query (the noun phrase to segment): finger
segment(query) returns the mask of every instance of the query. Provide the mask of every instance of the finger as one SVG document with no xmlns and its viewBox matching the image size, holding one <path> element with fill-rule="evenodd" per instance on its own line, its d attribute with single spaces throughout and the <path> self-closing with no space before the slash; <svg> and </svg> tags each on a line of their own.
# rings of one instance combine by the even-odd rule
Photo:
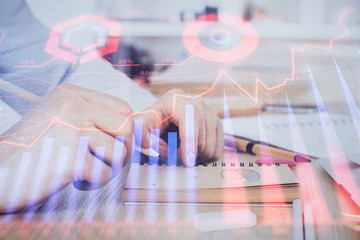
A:
<svg viewBox="0 0 360 240">
<path fill-rule="evenodd" d="M 150 148 L 150 152 L 149 156 L 153 156 L 153 154 L 151 154 L 151 152 L 155 153 L 155 151 L 158 155 L 158 157 L 162 157 L 163 158 L 167 156 L 167 145 L 165 141 L 159 137 L 158 133 L 154 134 L 153 135 L 153 131 L 151 135 Z"/>
<path fill-rule="evenodd" d="M 217 161 L 223 156 L 224 152 L 224 135 L 222 122 L 218 117 L 217 121 L 216 134 L 216 142 L 215 151 L 213 156 L 211 160 L 210 158 L 210 161 Z"/>
<path fill-rule="evenodd" d="M 133 112 L 129 104 L 123 100 L 113 96 L 101 93 L 95 92 L 94 94 L 84 95 L 83 96 L 85 100 L 89 102 L 97 105 L 103 108 L 106 108 L 114 112 L 127 117 L 134 113 Z"/>
<path fill-rule="evenodd" d="M 168 145 L 167 144 L 163 139 L 159 138 L 159 154 L 161 158 L 167 158 L 168 149 Z"/>
<path fill-rule="evenodd" d="M 99 130 L 114 137 L 121 136 L 124 138 L 124 143 L 126 147 L 127 151 L 126 160 L 130 159 L 132 153 L 133 123 L 131 117 L 126 117 L 122 115 L 109 110 L 87 102 L 85 101 L 75 102 L 71 102 L 67 101 L 62 108 L 64 119 L 65 120 L 61 119 L 63 123 L 70 123 L 68 126 L 77 130 L 82 130 L 95 131 Z"/>
<path fill-rule="evenodd" d="M 196 161 L 198 145 L 199 122 L 199 117 L 196 111 L 194 111 L 193 105 L 185 105 L 183 114 L 176 114 L 181 117 L 178 120 L 179 124 L 180 146 L 181 158 L 184 165 L 188 167 L 192 167 L 195 165 Z"/>
<path fill-rule="evenodd" d="M 110 110 L 125 116 L 129 116 L 133 112 L 131 108 L 127 102 L 114 96 L 108 95 L 109 94 L 99 92 L 71 84 L 63 84 L 57 87 L 58 91 L 65 91 L 69 93 L 74 95 L 79 96 L 88 102 L 96 105 Z"/>
<path fill-rule="evenodd" d="M 169 121 L 163 121 L 167 116 L 167 107 L 165 107 L 165 104 L 160 103 L 156 103 L 155 106 L 148 109 L 144 111 L 140 114 L 137 114 L 134 118 L 134 122 L 138 122 L 136 125 L 135 134 L 136 138 L 140 139 L 137 143 L 144 148 L 150 148 L 151 132 L 152 129 L 160 129 L 160 134 L 169 126 Z"/>
<path fill-rule="evenodd" d="M 154 116 L 152 116 L 138 115 L 134 121 L 134 123 L 137 122 L 134 125 L 134 134 L 136 138 L 136 144 L 141 147 L 146 148 L 150 148 L 151 142 L 151 129 L 159 129 L 159 122 L 161 121 Z"/>
<path fill-rule="evenodd" d="M 90 132 L 89 145 L 89 149 L 91 153 L 99 159 L 103 161 L 108 165 L 112 167 L 114 177 L 119 172 L 124 164 L 125 159 L 127 155 L 127 150 L 124 143 L 124 138 L 121 136 L 113 137 L 101 131 Z M 104 148 L 104 152 L 101 157 L 98 152 L 97 154 L 97 150 L 100 147 Z"/>
<path fill-rule="evenodd" d="M 123 143 L 125 146 L 126 151 L 126 155 L 125 159 L 127 162 L 130 158 L 133 150 L 132 148 L 133 142 L 133 134 L 134 130 L 133 129 L 134 127 L 132 119 L 119 115 L 113 116 L 112 120 L 110 112 L 108 118 L 104 118 L 100 116 L 93 116 L 95 120 L 94 120 L 96 127 L 100 130 L 113 137 L 116 137 L 121 136 L 123 139 Z"/>
<path fill-rule="evenodd" d="M 215 112 L 214 112 L 206 106 L 206 120 L 204 125 L 206 126 L 206 133 L 205 148 L 203 152 L 199 153 L 199 158 L 204 161 L 211 159 L 214 156 L 216 143 L 217 139 L 217 122 L 218 118 Z"/>
<path fill-rule="evenodd" d="M 199 119 L 198 138 L 198 151 L 199 155 L 205 151 L 207 142 L 206 143 L 209 127 L 208 129 L 206 125 L 207 123 L 208 118 L 209 119 L 207 111 L 206 106 L 204 106 L 203 102 L 201 102 L 195 105 L 196 110 L 197 108 L 196 112 L 198 113 Z"/>
<path fill-rule="evenodd" d="M 124 122 L 131 121 L 130 116 L 129 118 L 120 114 L 118 114 L 110 110 L 91 103 L 85 101 L 79 98 L 69 98 L 63 97 L 60 101 L 59 106 L 60 104 L 59 110 L 61 118 L 60 120 L 73 126 L 76 130 L 93 129 L 98 125 L 97 128 L 100 128 L 104 131 L 110 132 L 119 130 L 123 126 Z"/>
<path fill-rule="evenodd" d="M 97 157 L 93 155 L 89 152 L 87 152 L 85 163 L 82 168 L 77 168 L 73 171 L 77 171 L 74 174 L 74 186 L 79 189 L 86 190 L 92 189 L 99 188 L 103 186 L 112 179 L 112 169 Z M 101 154 L 102 150 L 98 150 L 98 155 L 101 159 Z"/>
</svg>

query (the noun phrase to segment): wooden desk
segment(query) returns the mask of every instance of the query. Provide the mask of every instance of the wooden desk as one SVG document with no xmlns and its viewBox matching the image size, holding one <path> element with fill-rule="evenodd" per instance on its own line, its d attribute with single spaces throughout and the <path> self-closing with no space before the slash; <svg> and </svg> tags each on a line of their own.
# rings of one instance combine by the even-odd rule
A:
<svg viewBox="0 0 360 240">
<path fill-rule="evenodd" d="M 121 191 L 124 178 L 119 176 L 103 188 L 95 191 L 78 191 L 71 185 L 48 200 L 43 204 L 33 208 L 26 212 L 0 216 L 0 239 L 83 239 L 168 239 L 281 239 L 292 239 L 293 229 L 292 210 L 291 206 L 267 206 L 263 207 L 255 206 L 219 206 L 197 205 L 123 205 L 121 198 Z M 317 163 L 297 165 L 295 171 L 300 181 L 302 198 L 303 203 L 308 201 L 313 205 L 316 235 L 317 239 L 359 239 L 360 234 L 350 229 L 340 217 L 340 203 L 346 203 L 347 210 L 356 214 L 360 214 L 360 209 L 354 205 L 346 194 L 334 184 L 332 180 Z M 257 225 L 252 228 L 206 233 L 199 232 L 193 225 L 193 217 L 195 213 L 234 210 L 237 209 L 249 209 L 257 214 Z M 255 157 L 239 153 L 239 161 L 252 161 Z"/>
</svg>

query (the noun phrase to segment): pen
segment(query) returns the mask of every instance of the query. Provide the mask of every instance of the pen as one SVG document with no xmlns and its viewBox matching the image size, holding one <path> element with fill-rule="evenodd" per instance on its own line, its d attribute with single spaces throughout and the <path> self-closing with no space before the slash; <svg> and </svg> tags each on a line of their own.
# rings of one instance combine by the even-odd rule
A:
<svg viewBox="0 0 360 240">
<path fill-rule="evenodd" d="M 251 140 L 251 139 L 246 138 L 238 136 L 234 136 L 236 146 L 238 150 L 248 153 L 252 154 L 267 155 L 273 157 L 283 158 L 291 160 L 298 162 L 310 162 L 312 161 L 308 157 L 301 154 L 274 146 L 263 142 Z M 268 151 L 263 152 L 262 153 L 261 148 L 263 148 L 266 147 Z M 226 145 L 229 141 L 229 140 L 225 138 L 225 143 Z"/>
<path fill-rule="evenodd" d="M 0 89 L 13 94 L 24 99 L 25 100 L 34 104 L 37 104 L 41 102 L 42 98 L 39 96 L 27 91 L 24 89 L 14 85 L 0 78 Z M 154 157 L 158 157 L 159 153 L 154 150 L 155 149 L 149 148 L 147 149 L 136 146 L 136 150 L 146 155 Z"/>
<path fill-rule="evenodd" d="M 0 89 L 13 94 L 24 99 L 25 100 L 34 104 L 37 104 L 41 102 L 42 98 L 39 96 L 27 91 L 4 80 L 0 78 Z"/>
<path fill-rule="evenodd" d="M 264 104 L 262 107 L 262 111 L 265 112 L 287 113 L 288 113 L 288 106 L 284 104 L 273 104 L 275 105 Z M 292 109 L 294 113 L 303 114 L 308 114 L 312 113 L 317 112 L 317 107 L 309 104 L 302 104 L 300 105 L 296 105 L 292 106 Z"/>
<path fill-rule="evenodd" d="M 240 98 L 236 97 L 227 97 L 228 108 L 227 110 L 229 115 L 233 117 L 249 116 L 253 116 L 258 114 L 262 109 L 262 105 L 260 104 L 253 104 L 249 105 L 238 99 Z M 205 103 L 212 107 L 216 112 L 219 118 L 224 118 L 224 107 L 223 98 L 215 97 L 210 97 L 205 99 Z"/>
</svg>

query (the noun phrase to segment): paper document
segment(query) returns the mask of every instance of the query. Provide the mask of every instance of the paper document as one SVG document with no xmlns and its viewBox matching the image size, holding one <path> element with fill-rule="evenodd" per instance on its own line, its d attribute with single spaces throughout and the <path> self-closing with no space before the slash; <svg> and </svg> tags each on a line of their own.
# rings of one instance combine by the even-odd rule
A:
<svg viewBox="0 0 360 240">
<path fill-rule="evenodd" d="M 354 202 L 360 207 L 360 165 L 358 165 L 352 157 L 348 157 L 347 161 L 337 161 L 334 158 L 332 163 L 329 159 L 320 159 L 317 161 L 326 171 L 334 180 L 337 184 L 341 185 L 351 196 Z"/>
<path fill-rule="evenodd" d="M 297 152 L 320 158 L 328 158 L 328 153 L 321 123 L 317 112 L 310 114 L 294 114 L 295 124 L 291 123 L 288 114 L 261 114 L 261 121 L 265 135 L 260 140 L 259 121 L 258 116 L 254 117 L 250 117 L 232 118 L 231 121 L 227 120 L 223 120 L 224 125 L 224 129 L 227 134 L 249 138 L 256 141 L 263 141 L 273 145 Z M 331 123 L 336 132 L 336 136 L 341 144 L 342 151 L 347 155 L 360 154 L 360 141 L 357 135 L 355 127 L 351 118 L 347 116 L 336 114 L 331 116 Z M 294 136 L 294 132 L 299 134 Z"/>
</svg>

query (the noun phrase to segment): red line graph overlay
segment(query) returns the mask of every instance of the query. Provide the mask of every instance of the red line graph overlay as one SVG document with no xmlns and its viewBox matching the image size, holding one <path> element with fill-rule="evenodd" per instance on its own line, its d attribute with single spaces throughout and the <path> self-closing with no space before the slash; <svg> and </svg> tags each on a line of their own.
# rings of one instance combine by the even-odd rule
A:
<svg viewBox="0 0 360 240">
<path fill-rule="evenodd" d="M 300 48 L 291 48 L 291 67 L 292 65 L 291 77 L 284 79 L 283 82 L 277 85 L 269 87 L 263 82 L 262 82 L 260 78 L 256 77 L 254 94 L 252 94 L 247 91 L 238 83 L 230 76 L 223 70 L 220 74 L 222 73 L 238 87 L 242 91 L 251 99 L 258 104 L 258 100 L 259 84 L 268 91 L 271 91 L 285 86 L 288 81 L 293 81 L 295 78 L 295 54 L 298 52 L 303 52 L 309 48 L 314 48 L 326 50 L 331 50 L 335 41 L 342 39 L 348 36 L 350 31 L 345 27 L 344 22 L 345 18 L 350 14 L 354 12 L 354 8 L 349 8 L 344 11 L 341 14 L 338 21 L 338 24 L 343 31 L 343 33 L 330 40 L 328 46 L 322 46 L 311 44 L 307 44 Z"/>
<path fill-rule="evenodd" d="M 330 40 L 328 46 L 326 47 L 312 44 L 308 44 L 304 45 L 301 49 L 296 48 L 292 48 L 291 55 L 292 69 L 292 73 L 291 78 L 284 79 L 287 80 L 294 80 L 295 70 L 295 52 L 304 52 L 308 47 L 326 50 L 331 50 L 335 41 L 342 39 L 348 36 L 349 34 L 349 30 L 345 27 L 344 22 L 345 18 L 350 14 L 354 12 L 354 8 L 349 8 L 344 11 L 341 14 L 339 18 L 338 23 L 339 27 L 343 30 L 343 33 Z"/>
<path fill-rule="evenodd" d="M 152 109 L 136 113 L 131 113 L 126 119 L 121 126 L 117 129 L 101 129 L 87 128 L 77 127 L 70 124 L 61 120 L 59 116 L 54 116 L 49 119 L 49 123 L 33 141 L 29 144 L 20 144 L 15 142 L 5 141 L 0 141 L 0 144 L 14 145 L 15 146 L 26 147 L 28 148 L 33 146 L 46 132 L 50 127 L 57 123 L 61 124 L 68 127 L 76 130 L 99 131 L 121 131 L 122 129 L 132 117 L 144 114 L 154 114 L 161 124 L 172 118 L 174 115 L 176 107 L 177 98 L 182 97 L 180 98 L 196 99 L 209 93 L 213 91 L 223 75 L 230 80 L 236 87 L 247 95 L 252 100 L 257 103 L 258 99 L 259 84 L 268 91 L 271 91 L 282 87 L 286 85 L 287 81 L 293 81 L 295 73 L 295 52 L 304 52 L 308 48 L 314 48 L 326 50 L 331 50 L 335 41 L 344 38 L 349 35 L 349 31 L 344 25 L 344 21 L 347 15 L 355 11 L 351 8 L 344 11 L 341 15 L 338 22 L 339 25 L 343 31 L 342 34 L 330 40 L 328 46 L 321 46 L 317 45 L 309 44 L 304 45 L 301 49 L 297 48 L 292 48 L 291 55 L 292 69 L 291 78 L 285 78 L 283 82 L 277 85 L 269 87 L 258 78 L 256 78 L 254 95 L 246 90 L 230 76 L 227 73 L 225 69 L 220 69 L 217 76 L 215 80 L 209 89 L 195 96 L 191 96 L 183 94 L 179 94 L 175 93 L 173 95 L 172 110 L 171 114 L 163 119 L 156 110 Z"/>
</svg>

